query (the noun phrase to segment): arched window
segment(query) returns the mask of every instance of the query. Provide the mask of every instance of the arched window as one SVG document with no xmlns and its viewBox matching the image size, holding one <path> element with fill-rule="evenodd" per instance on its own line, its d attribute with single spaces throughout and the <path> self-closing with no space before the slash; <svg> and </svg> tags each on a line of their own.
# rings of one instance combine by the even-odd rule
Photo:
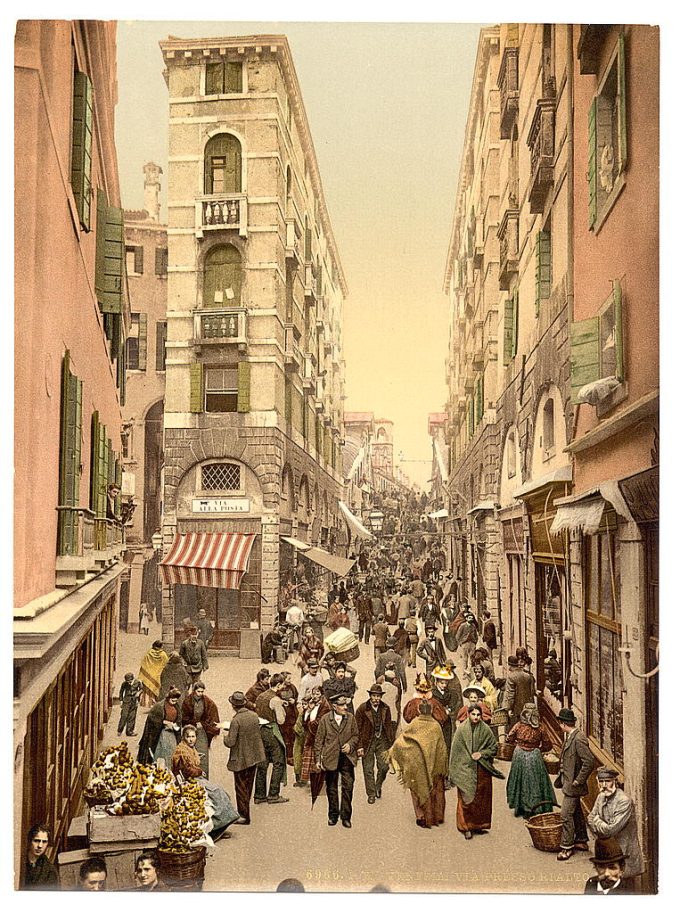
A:
<svg viewBox="0 0 680 913">
<path fill-rule="evenodd" d="M 230 134 L 218 134 L 210 139 L 206 145 L 204 156 L 204 194 L 227 194 L 240 193 L 242 189 L 242 158 L 241 145 L 238 139 Z"/>
<path fill-rule="evenodd" d="M 205 258 L 203 281 L 203 307 L 238 306 L 241 302 L 242 271 L 241 266 L 241 256 L 238 250 L 232 245 L 219 245 L 210 250 Z"/>
<path fill-rule="evenodd" d="M 548 398 L 543 407 L 543 441 L 542 441 L 544 453 L 546 453 L 554 448 L 555 444 L 554 406 L 553 398 Z"/>
<path fill-rule="evenodd" d="M 229 462 L 208 463 L 201 467 L 201 474 L 202 478 L 201 485 L 202 490 L 207 491 L 236 491 L 241 489 L 241 468 L 239 464 Z"/>
</svg>

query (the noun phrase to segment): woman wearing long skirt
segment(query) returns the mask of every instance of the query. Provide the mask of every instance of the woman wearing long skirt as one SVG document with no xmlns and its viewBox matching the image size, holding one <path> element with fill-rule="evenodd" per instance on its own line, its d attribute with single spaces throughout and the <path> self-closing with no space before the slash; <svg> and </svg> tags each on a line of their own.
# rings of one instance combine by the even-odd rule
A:
<svg viewBox="0 0 680 913">
<path fill-rule="evenodd" d="M 515 816 L 527 818 L 533 815 L 551 812 L 553 807 L 558 805 L 553 787 L 548 775 L 542 752 L 550 750 L 552 746 L 549 736 L 540 721 L 536 704 L 526 703 L 520 715 L 520 719 L 508 733 L 507 742 L 515 745 L 511 768 L 507 783 L 507 798 L 509 807 L 515 810 Z"/>
<path fill-rule="evenodd" d="M 391 767 L 403 785 L 410 790 L 416 818 L 416 824 L 425 829 L 444 823 L 445 807 L 445 779 L 447 771 L 447 751 L 441 727 L 432 716 L 432 706 L 424 700 L 419 707 L 419 715 L 410 722 L 396 739 L 388 754 Z"/>
<path fill-rule="evenodd" d="M 143 658 L 137 678 L 142 683 L 142 695 L 140 701 L 140 706 L 148 708 L 153 706 L 159 699 L 161 684 L 161 674 L 169 658 L 163 647 L 162 641 L 156 639 Z"/>
<path fill-rule="evenodd" d="M 449 781 L 458 788 L 457 829 L 469 840 L 473 835 L 490 829 L 492 817 L 492 777 L 504 778 L 504 774 L 495 768 L 493 764 L 497 747 L 497 742 L 490 727 L 482 720 L 481 706 L 474 705 L 469 708 L 468 717 L 457 729 L 452 740 L 449 769 Z"/>
<path fill-rule="evenodd" d="M 215 702 L 205 694 L 205 684 L 199 680 L 194 683 L 190 694 L 186 696 L 182 705 L 182 720 L 184 725 L 194 725 L 197 734 L 196 743 L 196 749 L 201 759 L 201 765 L 205 777 L 209 779 L 209 756 L 211 741 L 220 733 L 219 720 L 219 712 Z"/>
<path fill-rule="evenodd" d="M 170 770 L 172 756 L 178 744 L 182 720 L 181 709 L 179 705 L 180 693 L 177 689 L 171 689 L 165 699 L 156 703 L 148 713 L 139 746 L 137 760 L 141 764 L 150 764 L 162 757 Z"/>
</svg>

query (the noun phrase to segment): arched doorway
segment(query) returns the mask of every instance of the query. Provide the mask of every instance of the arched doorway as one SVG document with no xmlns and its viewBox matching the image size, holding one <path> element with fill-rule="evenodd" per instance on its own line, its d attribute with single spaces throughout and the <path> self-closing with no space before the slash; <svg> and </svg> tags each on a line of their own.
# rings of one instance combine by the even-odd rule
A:
<svg viewBox="0 0 680 913">
<path fill-rule="evenodd" d="M 163 464 L 163 425 L 164 401 L 160 400 L 147 411 L 144 423 L 144 499 L 143 538 L 144 542 L 151 542 L 151 537 L 161 526 L 162 493 L 161 478 L 161 472 Z"/>
</svg>

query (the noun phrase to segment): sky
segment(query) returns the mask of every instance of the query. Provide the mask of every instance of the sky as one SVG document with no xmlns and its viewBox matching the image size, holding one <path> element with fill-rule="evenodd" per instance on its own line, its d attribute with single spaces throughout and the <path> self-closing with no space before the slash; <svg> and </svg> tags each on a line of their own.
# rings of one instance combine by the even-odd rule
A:
<svg viewBox="0 0 680 913">
<path fill-rule="evenodd" d="M 332 225 L 349 290 L 344 309 L 344 340 L 346 367 L 346 411 L 368 411 L 394 422 L 395 458 L 403 454 L 402 470 L 422 486 L 430 479 L 432 447 L 427 431 L 427 413 L 443 411 L 446 395 L 444 360 L 447 352 L 448 306 L 442 287 L 480 25 L 447 23 L 118 21 L 119 102 L 116 111 L 116 132 L 123 208 L 143 208 L 143 165 L 150 160 L 162 165 L 167 175 L 168 99 L 158 41 L 171 35 L 183 38 L 223 35 L 286 34 L 290 45 L 311 130 Z M 162 218 L 166 219 L 164 178 Z"/>
</svg>

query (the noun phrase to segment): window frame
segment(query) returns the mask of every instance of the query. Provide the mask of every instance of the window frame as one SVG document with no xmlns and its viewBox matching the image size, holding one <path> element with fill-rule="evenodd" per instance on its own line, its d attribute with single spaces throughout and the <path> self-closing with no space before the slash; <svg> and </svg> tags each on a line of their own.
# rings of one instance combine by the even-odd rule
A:
<svg viewBox="0 0 680 913">
<path fill-rule="evenodd" d="M 199 468 L 200 474 L 200 484 L 199 489 L 202 493 L 215 492 L 225 492 L 231 494 L 236 494 L 243 493 L 244 489 L 242 465 L 232 460 L 214 460 L 207 463 L 201 464 Z M 235 467 L 238 471 L 238 484 L 234 486 L 221 488 L 212 486 L 206 486 L 204 473 L 206 469 L 215 466 L 223 466 L 221 465 Z"/>
<path fill-rule="evenodd" d="M 233 364 L 217 365 L 204 365 L 203 388 L 203 412 L 210 414 L 238 413 L 238 394 L 239 390 L 238 377 L 238 363 Z M 209 376 L 211 371 L 234 371 L 234 387 L 231 387 L 223 383 L 222 388 L 209 389 Z M 220 409 L 208 408 L 208 396 L 228 396 L 233 397 L 233 408 L 225 409 Z"/>
<path fill-rule="evenodd" d="M 218 97 L 225 95 L 241 95 L 246 93 L 246 68 L 243 61 L 225 60 L 210 60 L 206 62 L 202 76 L 202 95 L 209 98 Z M 217 80 L 220 84 L 220 91 L 209 91 L 209 70 L 216 72 L 218 68 L 221 68 L 221 80 Z M 238 89 L 234 90 L 227 90 L 227 73 L 229 67 L 233 68 L 231 72 L 238 70 Z"/>
</svg>

